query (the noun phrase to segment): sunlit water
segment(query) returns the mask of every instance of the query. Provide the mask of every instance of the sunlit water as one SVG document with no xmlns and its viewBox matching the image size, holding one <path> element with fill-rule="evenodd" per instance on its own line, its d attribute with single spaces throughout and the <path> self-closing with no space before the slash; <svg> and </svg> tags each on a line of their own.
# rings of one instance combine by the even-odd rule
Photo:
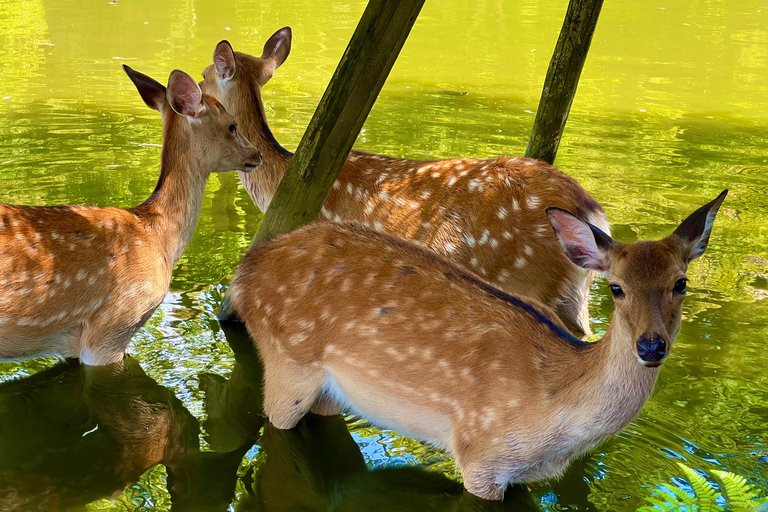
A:
<svg viewBox="0 0 768 512">
<path fill-rule="evenodd" d="M 741 474 L 764 489 L 768 486 L 767 409 L 768 255 L 768 5 L 764 0 L 606 2 L 556 162 L 561 169 L 575 177 L 603 204 L 619 241 L 662 237 L 692 210 L 730 188 L 705 256 L 692 264 L 682 329 L 651 399 L 629 427 L 574 465 L 561 482 L 535 484 L 521 500 L 545 510 L 634 510 L 661 484 L 683 483 L 677 461 L 706 472 L 719 468 Z M 245 349 L 237 361 L 214 314 L 231 272 L 258 226 L 260 214 L 231 173 L 211 178 L 195 237 L 175 271 L 169 297 L 131 343 L 131 367 L 100 387 L 103 377 L 45 360 L 0 364 L 0 380 L 31 379 L 0 385 L 0 496 L 29 493 L 27 508 L 65 509 L 91 502 L 92 510 L 166 510 L 171 504 L 168 488 L 176 484 L 175 503 L 215 509 L 266 510 L 282 505 L 287 510 L 365 509 L 388 495 L 393 509 L 446 510 L 460 502 L 459 476 L 449 456 L 403 436 L 348 418 L 352 439 L 341 422 L 306 424 L 296 433 L 275 432 L 258 417 L 258 364 Z M 188 2 L 166 7 L 147 0 L 90 1 L 2 1 L 0 12 L 0 202 L 40 205 L 70 203 L 132 206 L 144 200 L 155 186 L 162 130 L 158 113 L 147 109 L 119 67 L 124 62 L 164 83 L 174 67 L 199 77 L 218 41 L 227 38 L 237 50 L 258 54 L 270 33 L 289 24 L 294 34 L 292 54 L 264 90 L 267 112 L 278 141 L 294 150 L 366 3 L 311 0 Z M 356 144 L 372 152 L 419 158 L 518 155 L 524 151 L 548 63 L 566 7 L 566 1 L 430 2 L 426 5 Z M 129 444 L 131 425 L 157 431 L 155 438 L 184 455 L 148 457 L 112 479 L 118 460 L 135 460 L 152 442 Z M 595 330 L 605 329 L 613 306 L 604 280 L 594 286 L 591 308 Z M 433 473 L 401 468 L 417 465 Z"/>
</svg>

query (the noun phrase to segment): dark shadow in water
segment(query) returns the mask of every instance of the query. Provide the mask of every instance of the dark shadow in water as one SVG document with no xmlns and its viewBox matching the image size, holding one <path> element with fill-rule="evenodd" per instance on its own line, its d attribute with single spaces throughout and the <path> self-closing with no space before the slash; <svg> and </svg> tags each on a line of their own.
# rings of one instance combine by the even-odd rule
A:
<svg viewBox="0 0 768 512">
<path fill-rule="evenodd" d="M 158 384 L 144 373 L 136 360 L 127 357 L 121 363 L 100 367 L 82 366 L 76 363 L 62 363 L 29 377 L 0 384 L 0 510 L 82 510 L 84 505 L 98 499 L 116 496 L 156 464 L 164 464 L 168 473 L 167 485 L 171 496 L 172 510 L 225 510 L 233 498 L 237 467 L 250 445 L 245 444 L 227 453 L 201 452 L 199 446 L 199 424 L 172 391 Z"/>
</svg>

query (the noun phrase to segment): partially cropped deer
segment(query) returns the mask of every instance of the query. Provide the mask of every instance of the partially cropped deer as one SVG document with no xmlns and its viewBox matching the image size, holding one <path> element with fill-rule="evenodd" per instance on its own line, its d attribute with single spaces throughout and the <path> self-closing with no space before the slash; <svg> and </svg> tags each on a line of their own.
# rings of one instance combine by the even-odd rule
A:
<svg viewBox="0 0 768 512">
<path fill-rule="evenodd" d="M 181 256 L 193 234 L 200 212 L 206 182 L 211 172 L 235 170 L 250 172 L 262 162 L 259 152 L 238 134 L 234 120 L 216 99 L 202 93 L 190 75 L 178 70 L 171 72 L 167 89 L 153 79 L 123 66 L 146 104 L 162 113 L 163 135 L 160 176 L 156 189 L 143 204 L 129 209 L 83 206 L 56 206 L 38 207 L 0 204 L 0 360 L 20 359 L 37 355 L 56 355 L 67 358 L 79 358 L 82 363 L 95 366 L 121 360 L 132 336 L 151 315 L 168 291 L 172 269 Z"/>
<path fill-rule="evenodd" d="M 707 246 L 716 213 L 727 191 L 683 221 L 673 233 L 660 241 L 618 243 L 598 228 L 558 208 L 546 209 L 550 225 L 566 256 L 577 266 L 602 273 L 610 284 L 616 307 L 607 333 L 596 343 L 585 343 L 565 332 L 564 325 L 546 305 L 506 294 L 445 259 L 405 241 L 356 226 L 318 222 L 251 248 L 235 274 L 230 291 L 235 310 L 242 317 L 263 358 L 265 375 L 264 408 L 271 422 L 278 428 L 292 428 L 307 411 L 332 415 L 342 404 L 374 422 L 448 449 L 455 455 L 468 491 L 485 499 L 501 499 L 507 483 L 529 482 L 560 475 L 570 460 L 625 427 L 633 419 L 651 393 L 659 371 L 680 328 L 687 267 Z"/>
<path fill-rule="evenodd" d="M 609 233 L 609 227 L 601 207 L 575 180 L 545 163 L 525 158 L 457 159 L 422 161 L 396 158 L 353 150 L 348 157 L 321 211 L 321 219 L 358 223 L 382 232 L 410 239 L 473 271 L 489 282 L 510 293 L 531 297 L 553 307 L 569 329 L 578 335 L 590 336 L 588 296 L 593 273 L 575 266 L 563 255 L 547 222 L 545 208 L 550 205 L 561 208 Z M 291 46 L 291 30 L 286 27 L 276 32 L 266 43 L 261 58 L 233 51 L 227 40 L 218 44 L 213 55 L 214 63 L 203 72 L 202 90 L 217 97 L 235 118 L 245 135 L 263 154 L 264 164 L 257 172 L 239 175 L 245 187 L 261 211 L 266 210 L 293 156 L 280 146 L 269 129 L 260 90 L 287 57 Z"/>
</svg>

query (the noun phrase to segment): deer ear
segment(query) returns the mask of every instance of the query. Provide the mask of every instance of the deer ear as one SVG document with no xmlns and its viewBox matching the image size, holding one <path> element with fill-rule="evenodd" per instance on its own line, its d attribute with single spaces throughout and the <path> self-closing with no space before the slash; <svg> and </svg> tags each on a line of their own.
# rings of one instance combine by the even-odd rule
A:
<svg viewBox="0 0 768 512">
<path fill-rule="evenodd" d="M 231 79 L 234 75 L 236 71 L 236 60 L 234 52 L 230 44 L 227 40 L 222 40 L 215 48 L 213 56 L 213 61 L 216 71 L 218 80 L 225 82 Z"/>
<path fill-rule="evenodd" d="M 274 72 L 287 58 L 291 50 L 292 32 L 290 27 L 284 27 L 273 34 L 265 44 L 261 58 L 265 63 L 264 73 L 267 79 L 271 78 Z"/>
<path fill-rule="evenodd" d="M 573 263 L 582 268 L 604 272 L 610 267 L 607 255 L 615 243 L 611 237 L 596 227 L 586 222 L 582 221 L 566 211 L 556 208 L 547 208 L 546 214 L 558 240 L 566 255 Z"/>
<path fill-rule="evenodd" d="M 134 70 L 127 65 L 123 65 L 123 69 L 134 84 L 146 105 L 151 108 L 162 112 L 162 108 L 166 100 L 166 88 L 156 81 L 148 76 Z"/>
<path fill-rule="evenodd" d="M 202 102 L 202 93 L 197 83 L 185 72 L 178 70 L 173 70 L 169 78 L 169 82 L 167 90 L 167 95 L 169 103 L 172 109 L 178 114 L 193 118 L 197 118 L 205 110 L 205 106 Z"/>
<path fill-rule="evenodd" d="M 680 241 L 686 253 L 684 257 L 687 263 L 689 263 L 703 254 L 707 246 L 716 214 L 728 193 L 728 190 L 724 190 L 717 198 L 697 210 L 685 219 L 673 233 Z"/>
</svg>

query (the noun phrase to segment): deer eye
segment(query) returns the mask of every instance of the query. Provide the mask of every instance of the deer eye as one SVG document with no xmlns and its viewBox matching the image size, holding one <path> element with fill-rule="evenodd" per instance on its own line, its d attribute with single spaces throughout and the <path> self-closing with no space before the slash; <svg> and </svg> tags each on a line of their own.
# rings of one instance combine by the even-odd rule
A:
<svg viewBox="0 0 768 512">
<path fill-rule="evenodd" d="M 611 292 L 614 297 L 623 297 L 624 293 L 620 285 L 615 284 L 611 284 L 610 287 Z"/>
<path fill-rule="evenodd" d="M 676 294 L 684 294 L 686 291 L 687 280 L 686 278 L 682 278 L 676 282 L 673 289 L 673 293 Z"/>
<path fill-rule="evenodd" d="M 229 131 L 232 133 L 236 133 L 236 124 L 233 124 L 229 126 Z"/>
</svg>

